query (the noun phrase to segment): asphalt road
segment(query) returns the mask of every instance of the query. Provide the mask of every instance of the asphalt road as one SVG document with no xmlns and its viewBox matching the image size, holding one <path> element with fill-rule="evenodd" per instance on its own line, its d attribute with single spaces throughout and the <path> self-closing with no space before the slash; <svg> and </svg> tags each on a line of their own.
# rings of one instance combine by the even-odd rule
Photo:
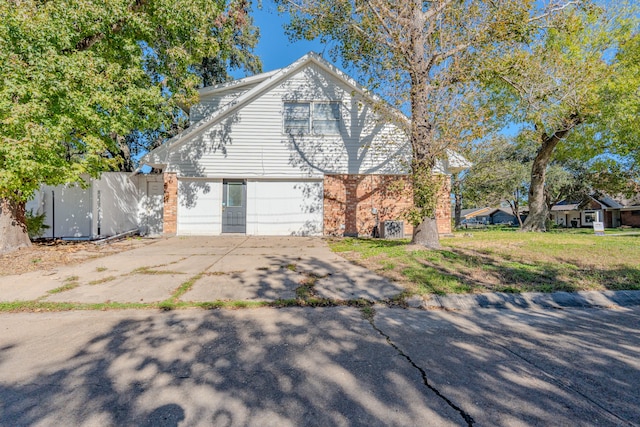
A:
<svg viewBox="0 0 640 427">
<path fill-rule="evenodd" d="M 125 311 L 0 314 L 0 426 L 42 425 L 265 426 L 308 426 L 579 425 L 640 425 L 640 307 L 616 309 L 578 309 L 526 311 L 482 309 L 453 312 L 377 308 L 372 323 L 356 308 L 342 307 L 159 312 L 151 311 Z"/>
</svg>

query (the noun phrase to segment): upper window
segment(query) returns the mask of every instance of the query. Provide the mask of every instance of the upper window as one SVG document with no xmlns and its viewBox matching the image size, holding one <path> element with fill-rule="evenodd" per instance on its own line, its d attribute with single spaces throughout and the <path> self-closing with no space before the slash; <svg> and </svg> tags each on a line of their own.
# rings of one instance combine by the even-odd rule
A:
<svg viewBox="0 0 640 427">
<path fill-rule="evenodd" d="M 339 134 L 340 110 L 340 102 L 284 102 L 284 132 L 294 134 L 307 134 L 311 133 L 319 135 L 332 135 Z"/>
<path fill-rule="evenodd" d="M 285 133 L 302 133 L 306 134 L 309 133 L 310 127 L 310 113 L 311 103 L 294 103 L 286 102 L 284 105 L 284 129 Z"/>
</svg>

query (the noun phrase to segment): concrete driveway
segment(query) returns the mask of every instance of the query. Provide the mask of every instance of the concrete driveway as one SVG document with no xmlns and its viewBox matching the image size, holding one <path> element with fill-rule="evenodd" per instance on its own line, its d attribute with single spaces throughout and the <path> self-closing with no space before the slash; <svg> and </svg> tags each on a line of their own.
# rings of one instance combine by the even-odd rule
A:
<svg viewBox="0 0 640 427">
<path fill-rule="evenodd" d="M 21 275 L 0 277 L 0 300 L 5 301 L 26 301 L 92 303 L 116 302 L 125 303 L 147 303 L 163 301 L 179 294 L 178 300 L 198 302 L 221 301 L 270 301 L 295 298 L 298 287 L 313 280 L 318 297 L 340 300 L 365 299 L 371 301 L 382 301 L 398 295 L 403 289 L 400 285 L 392 283 L 366 269 L 352 264 L 330 251 L 324 240 L 317 238 L 283 237 L 217 236 L 213 237 L 176 237 L 159 240 L 143 247 L 48 272 L 34 272 Z"/>
</svg>

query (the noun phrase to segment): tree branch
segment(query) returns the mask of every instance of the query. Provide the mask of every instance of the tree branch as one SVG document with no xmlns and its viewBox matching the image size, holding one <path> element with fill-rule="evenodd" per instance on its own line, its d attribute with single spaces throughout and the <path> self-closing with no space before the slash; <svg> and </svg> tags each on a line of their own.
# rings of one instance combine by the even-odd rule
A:
<svg viewBox="0 0 640 427">
<path fill-rule="evenodd" d="M 370 1 L 365 1 L 369 9 L 374 15 L 385 31 L 390 38 L 394 41 L 395 45 L 388 43 L 384 43 L 391 49 L 400 51 L 403 55 L 407 55 L 408 52 L 401 42 L 398 40 L 397 35 L 390 29 L 385 21 L 375 8 L 373 6 Z"/>
<path fill-rule="evenodd" d="M 66 49 L 62 52 L 66 53 L 86 51 L 105 38 L 107 34 L 104 32 L 98 32 L 82 39 L 75 45 L 74 49 Z M 109 32 L 113 34 L 122 31 L 123 27 L 127 20 L 126 18 L 121 18 L 110 26 Z M 135 0 L 128 8 L 129 12 L 133 13 L 138 11 L 146 4 L 147 0 Z"/>
<path fill-rule="evenodd" d="M 514 89 L 519 93 L 521 98 L 524 99 L 524 98 L 529 96 L 529 94 L 523 87 L 512 81 L 507 77 L 499 74 L 498 77 Z"/>
<path fill-rule="evenodd" d="M 104 33 L 97 33 L 90 36 L 85 37 L 76 44 L 73 50 L 77 52 L 85 51 L 89 49 L 104 38 L 107 35 Z M 111 25 L 110 33 L 116 33 L 122 30 L 123 26 L 125 22 L 125 19 L 122 19 Z M 64 52 L 68 53 L 72 50 L 69 49 Z"/>
<path fill-rule="evenodd" d="M 533 17 L 528 20 L 529 23 L 541 20 L 556 12 L 562 11 L 568 7 L 573 5 L 577 5 L 583 2 L 583 0 L 572 0 L 566 2 L 566 3 L 554 6 L 550 6 L 548 10 L 540 15 Z"/>
</svg>

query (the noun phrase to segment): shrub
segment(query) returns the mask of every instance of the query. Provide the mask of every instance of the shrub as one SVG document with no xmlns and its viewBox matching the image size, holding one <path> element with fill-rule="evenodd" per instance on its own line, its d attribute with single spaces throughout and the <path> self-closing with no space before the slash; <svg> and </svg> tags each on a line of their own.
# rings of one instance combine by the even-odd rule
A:
<svg viewBox="0 0 640 427">
<path fill-rule="evenodd" d="M 26 211 L 26 220 L 27 232 L 30 238 L 31 239 L 35 239 L 42 236 L 42 235 L 46 229 L 50 228 L 48 225 L 44 224 L 45 218 L 46 217 L 45 213 L 38 215 L 33 214 L 31 211 Z"/>
</svg>

